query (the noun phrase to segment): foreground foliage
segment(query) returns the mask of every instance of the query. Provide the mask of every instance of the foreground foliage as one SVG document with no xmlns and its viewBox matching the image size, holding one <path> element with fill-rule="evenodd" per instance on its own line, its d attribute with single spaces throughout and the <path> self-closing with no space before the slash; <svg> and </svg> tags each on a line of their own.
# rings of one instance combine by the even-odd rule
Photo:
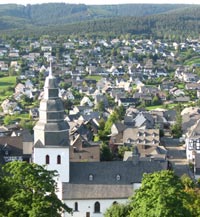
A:
<svg viewBox="0 0 200 217">
<path fill-rule="evenodd" d="M 137 190 L 135 194 L 131 197 L 128 204 L 115 204 L 110 207 L 105 214 L 105 217 L 137 217 L 139 216 L 146 217 L 200 217 L 200 209 L 199 205 L 200 201 L 200 191 L 199 184 L 190 179 L 187 175 L 182 176 L 181 179 L 175 175 L 173 171 L 169 171 L 165 170 L 167 171 L 156 172 L 152 174 L 144 174 L 141 187 Z"/>
<path fill-rule="evenodd" d="M 0 179 L 0 216 L 19 217 L 47 217 L 52 216 L 57 217 L 61 216 L 61 213 L 65 211 L 70 212 L 71 210 L 57 197 L 56 192 L 56 183 L 54 179 L 57 175 L 55 171 L 47 171 L 41 166 L 34 164 L 30 164 L 25 162 L 15 161 L 16 162 L 7 163 L 2 169 Z"/>
</svg>

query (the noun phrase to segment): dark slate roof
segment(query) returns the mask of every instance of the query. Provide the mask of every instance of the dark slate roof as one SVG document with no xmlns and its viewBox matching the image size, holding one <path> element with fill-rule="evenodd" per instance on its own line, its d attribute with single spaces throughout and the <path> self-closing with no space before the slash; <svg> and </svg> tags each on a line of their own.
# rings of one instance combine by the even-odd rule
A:
<svg viewBox="0 0 200 217">
<path fill-rule="evenodd" d="M 111 161 L 109 162 L 76 162 L 70 163 L 70 183 L 73 184 L 90 184 L 117 185 L 117 184 L 124 185 L 128 185 L 132 183 L 140 183 L 143 175 L 143 173 L 151 173 L 155 171 L 159 171 L 165 169 L 167 165 L 166 162 L 162 163 L 155 161 L 139 161 L 136 165 L 131 161 L 123 162 L 125 161 Z M 89 177 L 90 174 L 93 175 L 93 181 L 90 181 L 88 177 Z M 117 181 L 116 176 L 116 175 L 120 175 L 120 181 Z"/>
<path fill-rule="evenodd" d="M 167 168 L 167 163 L 166 161 L 162 163 L 157 161 L 139 161 L 136 165 L 131 161 L 114 161 L 110 162 L 76 162 L 70 163 L 70 183 L 63 183 L 63 200 L 74 199 L 105 199 L 126 198 L 126 199 L 132 195 L 134 190 L 133 183 L 141 183 L 141 180 L 144 173 L 151 173 L 155 171 L 159 171 Z M 92 174 L 93 180 L 89 180 L 90 175 Z"/>
<path fill-rule="evenodd" d="M 0 137 L 0 151 L 7 150 L 9 150 L 9 156 L 22 156 L 23 154 L 23 140 L 22 136 L 19 136 L 15 137 Z"/>
<path fill-rule="evenodd" d="M 83 199 L 83 195 L 84 197 L 84 199 L 109 199 L 122 198 L 126 198 L 126 199 L 132 195 L 133 193 L 133 186 L 131 185 L 92 185 L 78 184 L 74 184 L 64 183 L 63 188 L 63 198 L 64 200 L 79 199 Z"/>
</svg>

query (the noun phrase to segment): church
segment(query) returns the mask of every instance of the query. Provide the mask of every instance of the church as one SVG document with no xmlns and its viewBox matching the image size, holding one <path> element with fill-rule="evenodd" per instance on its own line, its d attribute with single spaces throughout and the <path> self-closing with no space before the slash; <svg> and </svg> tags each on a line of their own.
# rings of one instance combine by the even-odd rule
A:
<svg viewBox="0 0 200 217">
<path fill-rule="evenodd" d="M 70 146 L 69 133 L 69 125 L 64 119 L 64 109 L 62 101 L 59 97 L 59 88 L 56 79 L 52 73 L 51 62 L 50 67 L 49 74 L 46 78 L 44 86 L 44 96 L 40 103 L 39 114 L 39 119 L 34 128 L 34 139 L 33 162 L 42 165 L 46 165 L 48 170 L 57 170 L 59 175 L 57 180 L 59 189 L 59 198 L 63 200 L 67 205 L 69 207 L 73 209 L 73 214 L 65 213 L 64 217 L 72 216 L 77 217 L 101 217 L 110 206 L 114 203 L 123 203 L 127 202 L 129 197 L 140 187 L 143 174 L 167 169 L 167 161 L 147 160 L 141 160 L 138 155 L 133 153 L 132 160 L 126 161 L 94 162 L 70 162 L 70 154 L 69 150 Z"/>
</svg>

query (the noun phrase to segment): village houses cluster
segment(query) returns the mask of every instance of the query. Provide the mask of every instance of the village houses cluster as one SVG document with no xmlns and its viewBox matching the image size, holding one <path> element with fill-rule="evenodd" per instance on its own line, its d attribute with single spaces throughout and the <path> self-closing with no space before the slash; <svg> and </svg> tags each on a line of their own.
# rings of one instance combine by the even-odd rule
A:
<svg viewBox="0 0 200 217">
<path fill-rule="evenodd" d="M 67 177 L 61 175 L 63 194 L 61 198 L 73 207 L 77 217 L 84 213 L 88 216 L 100 216 L 114 202 L 125 202 L 133 190 L 138 188 L 142 178 L 142 174 L 170 168 L 169 154 L 162 141 L 163 137 L 170 136 L 170 128 L 177 122 L 177 111 L 169 105 L 182 103 L 183 109 L 181 113 L 182 123 L 182 134 L 179 139 L 180 145 L 184 148 L 188 162 L 194 163 L 194 175 L 197 179 L 200 174 L 200 111 L 198 104 L 200 95 L 199 74 L 200 64 L 185 65 L 180 63 L 183 54 L 198 56 L 200 52 L 200 41 L 188 39 L 180 43 L 170 41 L 138 39 L 129 39 L 123 38 L 108 39 L 74 39 L 70 38 L 55 41 L 48 38 L 37 40 L 26 40 L 21 39 L 12 44 L 2 40 L 0 44 L 0 71 L 8 74 L 17 76 L 17 82 L 12 96 L 1 103 L 2 115 L 11 115 L 25 112 L 29 113 L 32 119 L 38 121 L 34 129 L 36 141 L 28 130 L 22 129 L 17 123 L 0 127 L 0 162 L 6 162 L 17 160 L 33 161 L 42 164 L 41 157 L 43 153 L 47 164 L 49 164 L 53 148 L 46 149 L 40 146 L 53 146 L 52 142 L 57 142 L 56 138 L 62 139 L 58 145 L 58 149 L 53 155 L 57 156 L 57 164 L 61 164 L 61 157 L 59 150 L 65 151 L 62 145 L 63 141 L 67 141 L 67 149 L 65 157 L 69 159 L 70 164 L 63 165 L 59 170 L 64 173 L 66 167 L 70 171 Z M 122 121 L 112 124 L 108 145 L 114 157 L 119 148 L 123 146 L 129 147 L 120 161 L 115 159 L 109 162 L 101 162 L 101 152 L 100 147 L 101 141 L 95 141 L 94 137 L 98 134 L 101 120 L 107 121 L 113 110 L 113 105 L 125 107 L 125 115 Z M 20 107 L 22 99 L 33 101 L 41 101 L 39 105 L 29 109 Z M 51 119 L 56 120 L 58 131 L 66 132 L 66 135 L 56 133 L 49 123 Z M 66 113 L 60 112 L 62 107 L 58 99 L 62 100 Z M 143 109 L 148 106 L 155 106 L 155 109 Z M 53 131 L 54 137 L 48 133 Z M 98 176 L 101 172 L 105 176 Z M 35 153 L 40 153 L 38 158 Z M 33 146 L 35 149 L 33 158 Z M 46 135 L 53 140 L 47 139 Z M 99 79 L 95 79 L 97 75 Z"/>
</svg>

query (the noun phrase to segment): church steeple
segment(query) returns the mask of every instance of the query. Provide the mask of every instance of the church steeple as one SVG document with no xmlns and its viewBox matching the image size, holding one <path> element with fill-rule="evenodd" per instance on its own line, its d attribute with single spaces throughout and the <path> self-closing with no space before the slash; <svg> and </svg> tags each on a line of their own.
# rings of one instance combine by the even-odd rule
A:
<svg viewBox="0 0 200 217">
<path fill-rule="evenodd" d="M 69 129 L 68 125 L 64 120 L 64 109 L 63 104 L 61 100 L 58 96 L 59 91 L 57 81 L 52 72 L 52 65 L 50 60 L 50 63 L 49 76 L 46 77 L 44 87 L 44 96 L 40 103 L 39 114 L 39 120 L 36 124 L 34 128 L 34 137 L 35 137 L 34 141 L 36 145 L 38 144 L 46 146 L 67 146 L 69 145 L 69 141 L 68 130 Z"/>
<path fill-rule="evenodd" d="M 58 95 L 58 91 L 59 91 L 57 82 L 56 77 L 53 77 L 51 61 L 50 63 L 49 75 L 46 77 L 44 87 L 44 96 L 40 103 L 39 114 L 39 119 L 34 128 L 34 141 L 33 162 L 42 165 L 46 165 L 47 170 L 57 170 L 59 175 L 58 182 L 69 182 L 69 129 L 68 123 L 64 121 L 64 107 L 62 101 Z"/>
</svg>

